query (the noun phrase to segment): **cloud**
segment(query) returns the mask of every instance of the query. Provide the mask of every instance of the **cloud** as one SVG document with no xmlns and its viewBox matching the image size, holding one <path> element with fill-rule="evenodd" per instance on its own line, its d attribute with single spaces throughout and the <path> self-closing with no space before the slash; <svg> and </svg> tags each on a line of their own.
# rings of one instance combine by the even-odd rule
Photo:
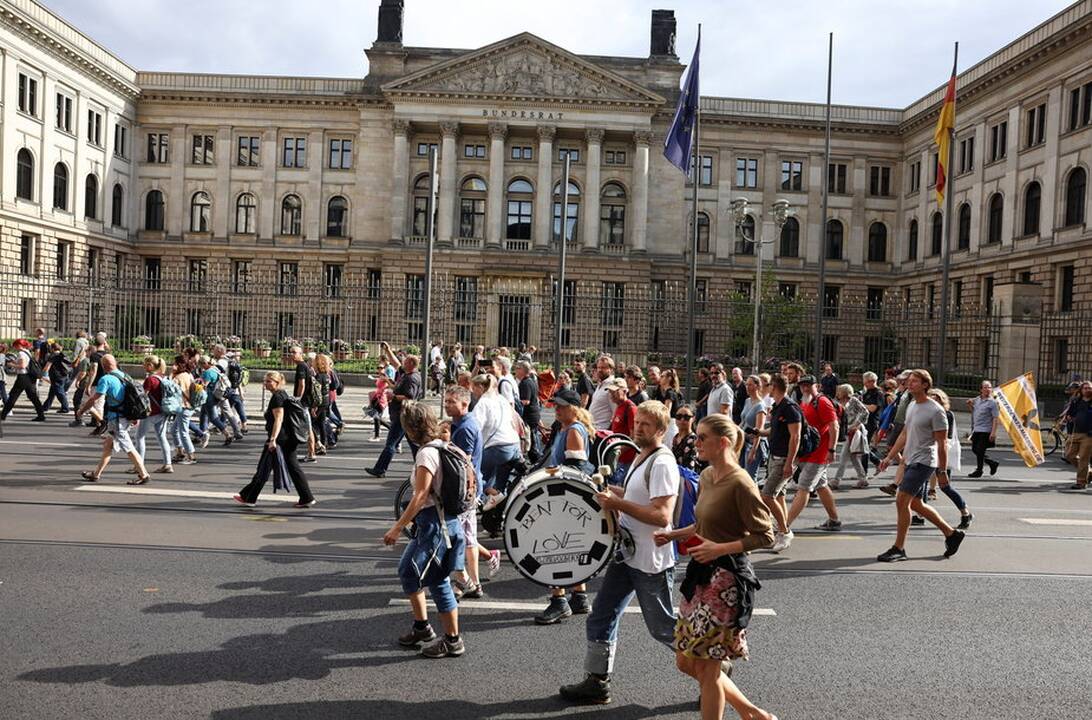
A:
<svg viewBox="0 0 1092 720">
<path fill-rule="evenodd" d="M 966 69 L 1069 5 L 1063 0 L 993 0 L 988 3 L 924 0 L 878 3 L 873 0 L 783 0 L 756 4 L 739 0 L 628 0 L 623 3 L 582 0 L 406 0 L 404 43 L 412 46 L 476 48 L 526 30 L 579 54 L 647 57 L 651 9 L 658 7 L 674 8 L 679 24 L 677 48 L 682 63 L 690 59 L 699 22 L 703 23 L 702 94 L 818 102 L 825 100 L 827 32 L 835 35 L 833 98 L 836 103 L 904 107 L 943 83 L 951 68 L 952 42 L 960 40 L 960 69 Z M 264 0 L 258 3 L 235 0 L 106 0 L 95 4 L 79 0 L 49 0 L 48 6 L 137 69 L 191 72 L 362 77 L 368 70 L 363 50 L 375 40 L 378 0 Z"/>
</svg>

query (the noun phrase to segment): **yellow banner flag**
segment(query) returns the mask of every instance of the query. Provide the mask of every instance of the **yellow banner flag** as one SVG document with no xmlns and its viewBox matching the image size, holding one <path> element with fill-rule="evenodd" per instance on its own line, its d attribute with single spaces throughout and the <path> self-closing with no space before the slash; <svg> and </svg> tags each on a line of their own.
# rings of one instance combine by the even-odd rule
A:
<svg viewBox="0 0 1092 720">
<path fill-rule="evenodd" d="M 1000 385 L 993 392 L 993 397 L 998 404 L 1000 420 L 1013 442 L 1014 450 L 1024 461 L 1028 467 L 1035 467 L 1045 462 L 1043 451 L 1034 377 L 1030 371 L 1023 375 Z"/>
</svg>

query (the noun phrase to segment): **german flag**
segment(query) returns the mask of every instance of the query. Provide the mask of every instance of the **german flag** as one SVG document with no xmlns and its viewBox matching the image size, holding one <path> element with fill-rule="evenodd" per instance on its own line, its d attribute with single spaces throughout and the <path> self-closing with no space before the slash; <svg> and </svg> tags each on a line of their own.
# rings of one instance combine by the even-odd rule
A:
<svg viewBox="0 0 1092 720">
<path fill-rule="evenodd" d="M 945 192 L 947 188 L 949 152 L 949 148 L 955 124 L 956 70 L 954 65 L 952 74 L 947 87 L 934 135 L 934 139 L 938 147 L 936 175 L 936 193 L 938 206 L 943 207 Z"/>
</svg>

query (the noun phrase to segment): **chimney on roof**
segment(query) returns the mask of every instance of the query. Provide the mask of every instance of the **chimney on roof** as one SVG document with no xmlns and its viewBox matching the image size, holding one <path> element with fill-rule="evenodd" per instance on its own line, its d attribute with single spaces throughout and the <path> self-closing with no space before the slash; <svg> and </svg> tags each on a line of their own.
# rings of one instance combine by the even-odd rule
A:
<svg viewBox="0 0 1092 720">
<path fill-rule="evenodd" d="M 650 57 L 664 57 L 677 59 L 675 48 L 676 30 L 676 22 L 673 10 L 659 10 L 653 9 L 652 13 L 651 26 Z"/>
<path fill-rule="evenodd" d="M 377 43 L 402 44 L 402 38 L 404 7 L 404 0 L 381 0 L 378 12 L 378 24 Z"/>
</svg>

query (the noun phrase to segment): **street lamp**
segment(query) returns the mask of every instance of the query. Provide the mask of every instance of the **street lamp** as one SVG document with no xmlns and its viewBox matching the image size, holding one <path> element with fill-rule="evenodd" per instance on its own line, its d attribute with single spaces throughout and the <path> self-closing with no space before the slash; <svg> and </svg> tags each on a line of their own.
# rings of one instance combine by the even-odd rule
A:
<svg viewBox="0 0 1092 720">
<path fill-rule="evenodd" d="M 743 225 L 747 212 L 749 201 L 745 198 L 737 198 L 731 201 L 729 210 L 731 214 L 737 231 L 745 241 L 750 241 L 754 245 L 756 272 L 754 296 L 754 313 L 752 350 L 753 372 L 758 373 L 760 352 L 759 329 L 762 283 L 762 244 L 774 241 L 761 238 L 761 230 L 755 230 L 759 237 L 748 238 L 744 232 Z M 778 237 L 788 218 L 793 212 L 790 203 L 784 199 L 777 199 L 770 205 L 770 214 L 777 229 Z"/>
</svg>

